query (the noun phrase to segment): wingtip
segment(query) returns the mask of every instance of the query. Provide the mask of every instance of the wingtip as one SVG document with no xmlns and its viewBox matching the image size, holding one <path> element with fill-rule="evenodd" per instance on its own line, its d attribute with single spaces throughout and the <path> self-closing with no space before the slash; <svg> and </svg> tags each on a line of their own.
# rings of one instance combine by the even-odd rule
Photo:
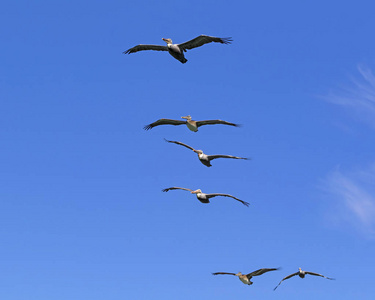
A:
<svg viewBox="0 0 375 300">
<path fill-rule="evenodd" d="M 231 44 L 233 41 L 232 37 L 225 37 L 227 38 L 222 38 L 223 43 L 226 44 Z"/>
</svg>

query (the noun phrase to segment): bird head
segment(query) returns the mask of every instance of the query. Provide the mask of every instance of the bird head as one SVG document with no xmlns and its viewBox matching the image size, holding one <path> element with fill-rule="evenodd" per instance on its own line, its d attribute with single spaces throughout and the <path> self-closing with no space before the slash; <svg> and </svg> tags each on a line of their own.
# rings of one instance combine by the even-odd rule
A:
<svg viewBox="0 0 375 300">
<path fill-rule="evenodd" d="M 188 120 L 191 120 L 192 119 L 190 115 L 186 116 L 182 116 L 181 118 Z"/>
<path fill-rule="evenodd" d="M 172 44 L 172 40 L 169 38 L 166 39 L 164 38 L 161 39 L 166 42 L 168 44 Z"/>
<path fill-rule="evenodd" d="M 243 274 L 241 272 L 237 272 L 239 273 L 235 274 L 235 276 L 241 276 Z"/>
<path fill-rule="evenodd" d="M 302 270 L 299 266 L 299 272 L 302 272 Z"/>
<path fill-rule="evenodd" d="M 191 192 L 193 194 L 201 193 L 203 192 L 199 189 L 196 190 Z"/>
<path fill-rule="evenodd" d="M 203 151 L 201 150 L 192 150 L 199 155 L 199 154 L 203 154 Z"/>
</svg>

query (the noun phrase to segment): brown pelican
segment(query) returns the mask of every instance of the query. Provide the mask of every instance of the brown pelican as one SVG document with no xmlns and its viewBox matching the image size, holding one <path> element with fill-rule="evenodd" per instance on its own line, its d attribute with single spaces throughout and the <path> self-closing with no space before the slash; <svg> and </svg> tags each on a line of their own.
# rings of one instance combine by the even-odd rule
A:
<svg viewBox="0 0 375 300">
<path fill-rule="evenodd" d="M 297 275 L 301 278 L 304 278 L 306 274 L 310 274 L 311 275 L 323 277 L 330 280 L 334 280 L 334 278 L 330 278 L 320 274 L 312 272 L 304 271 L 299 268 L 299 271 L 295 273 L 289 275 L 283 278 L 279 283 L 274 289 L 275 291 L 277 288 L 281 283 L 283 281 Z"/>
<path fill-rule="evenodd" d="M 233 196 L 228 194 L 224 194 L 218 193 L 209 194 L 201 193 L 203 192 L 199 189 L 198 189 L 194 191 L 190 189 L 178 187 L 171 187 L 162 190 L 163 192 L 167 192 L 170 190 L 175 190 L 177 189 L 189 191 L 193 194 L 196 194 L 197 199 L 201 202 L 204 203 L 208 203 L 210 202 L 209 199 L 214 197 L 219 196 L 230 197 L 240 202 L 246 206 L 249 206 L 249 203 L 239 199 Z"/>
<path fill-rule="evenodd" d="M 165 139 L 165 141 L 170 142 L 168 143 L 173 143 L 184 146 L 185 147 L 193 151 L 198 154 L 198 157 L 202 164 L 203 164 L 208 167 L 212 166 L 210 163 L 211 160 L 219 158 L 224 158 L 241 159 L 248 160 L 248 158 L 245 158 L 228 155 L 208 155 L 204 154 L 202 150 L 196 150 L 193 148 L 181 142 L 175 141 L 170 141 Z"/>
<path fill-rule="evenodd" d="M 166 42 L 168 46 L 152 45 L 145 45 L 141 44 L 127 50 L 122 53 L 127 54 L 133 53 L 145 50 L 168 51 L 175 59 L 179 60 L 183 64 L 187 62 L 187 60 L 184 56 L 184 52 L 191 49 L 196 48 L 208 43 L 215 42 L 225 44 L 230 44 L 233 40 L 230 38 L 221 38 L 204 35 L 201 35 L 191 40 L 181 44 L 173 44 L 170 38 L 167 39 L 163 38 L 161 39 Z"/>
<path fill-rule="evenodd" d="M 213 273 L 211 274 L 215 275 L 226 274 L 231 275 L 238 276 L 241 281 L 245 284 L 250 285 L 254 284 L 253 283 L 250 279 L 254 276 L 258 276 L 270 271 L 280 270 L 278 269 L 280 268 L 264 268 L 257 270 L 247 274 L 243 274 L 240 272 L 236 274 L 234 273 L 219 272 Z"/>
<path fill-rule="evenodd" d="M 186 124 L 189 129 L 194 132 L 198 132 L 198 127 L 205 125 L 210 125 L 219 124 L 228 125 L 232 126 L 239 127 L 240 125 L 220 120 L 210 120 L 196 121 L 192 120 L 191 116 L 189 115 L 181 117 L 182 119 L 186 119 L 186 121 L 179 120 L 165 119 L 160 119 L 144 127 L 145 130 L 149 130 L 156 126 L 163 125 L 179 125 Z"/>
</svg>

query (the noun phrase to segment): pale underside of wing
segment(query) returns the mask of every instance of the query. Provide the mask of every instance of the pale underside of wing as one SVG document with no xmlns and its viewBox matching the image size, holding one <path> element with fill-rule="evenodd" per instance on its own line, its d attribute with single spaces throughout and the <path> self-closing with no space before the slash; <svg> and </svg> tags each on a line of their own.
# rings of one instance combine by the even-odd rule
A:
<svg viewBox="0 0 375 300">
<path fill-rule="evenodd" d="M 221 38 L 204 35 L 200 35 L 200 36 L 186 42 L 177 45 L 181 48 L 179 49 L 181 49 L 185 51 L 191 49 L 196 48 L 208 43 L 215 42 L 225 44 L 229 44 L 233 41 L 232 40 L 231 38 Z"/>
<path fill-rule="evenodd" d="M 170 143 L 174 143 L 185 147 L 191 150 L 195 150 L 195 149 L 181 142 L 175 141 L 170 141 L 166 139 L 164 140 Z"/>
<path fill-rule="evenodd" d="M 123 52 L 125 54 L 129 54 L 134 53 L 140 51 L 148 50 L 161 51 L 168 51 L 168 47 L 167 46 L 155 45 L 147 45 L 139 44 L 141 45 L 134 46 L 134 47 L 127 50 Z"/>
<path fill-rule="evenodd" d="M 191 191 L 189 192 L 193 191 L 193 190 L 185 188 L 177 187 L 169 187 L 171 188 L 167 188 L 162 190 L 163 192 L 167 192 L 171 190 L 175 190 L 179 189 L 182 190 Z"/>
<path fill-rule="evenodd" d="M 257 270 L 250 273 L 245 276 L 251 277 L 254 276 L 258 276 L 270 271 L 274 271 L 280 269 L 278 268 L 264 268 Z"/>
<path fill-rule="evenodd" d="M 233 196 L 228 194 L 213 193 L 211 194 L 206 194 L 206 196 L 208 199 L 211 198 L 218 196 L 229 197 L 234 199 L 240 202 L 246 206 L 247 206 L 251 205 L 249 203 L 239 199 Z"/>
<path fill-rule="evenodd" d="M 227 155 L 208 155 L 208 159 L 211 160 L 219 158 L 225 158 L 240 159 L 249 160 L 249 158 L 244 158 L 235 156 Z"/>
<path fill-rule="evenodd" d="M 215 272 L 217 273 L 212 273 L 212 275 L 223 275 L 221 274 L 228 275 L 237 275 L 235 273 L 221 272 Z"/>
<path fill-rule="evenodd" d="M 237 127 L 241 126 L 239 124 L 231 123 L 226 121 L 220 120 L 205 120 L 201 121 L 196 121 L 197 128 L 198 127 L 205 125 L 213 125 L 220 124 L 233 126 Z"/>
<path fill-rule="evenodd" d="M 282 282 L 283 281 L 299 274 L 299 272 L 298 272 L 291 274 L 283 278 L 279 283 L 274 289 L 275 291 L 277 288 Z"/>
<path fill-rule="evenodd" d="M 306 274 L 310 274 L 311 275 L 323 277 L 327 279 L 334 280 L 334 278 L 330 278 L 318 273 L 311 272 L 305 271 Z"/>
<path fill-rule="evenodd" d="M 149 130 L 156 126 L 163 125 L 179 125 L 186 124 L 186 121 L 181 120 L 165 119 L 160 119 L 156 121 L 155 122 L 145 126 L 144 128 L 145 130 Z"/>
</svg>

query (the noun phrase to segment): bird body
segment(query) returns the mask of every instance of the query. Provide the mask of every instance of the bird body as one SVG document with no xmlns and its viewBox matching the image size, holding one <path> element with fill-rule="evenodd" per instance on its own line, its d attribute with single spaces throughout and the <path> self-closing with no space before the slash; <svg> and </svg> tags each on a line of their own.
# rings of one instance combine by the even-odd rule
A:
<svg viewBox="0 0 375 300">
<path fill-rule="evenodd" d="M 243 282 L 244 284 L 251 285 L 254 283 L 250 280 L 253 276 L 258 276 L 270 271 L 280 270 L 278 269 L 280 268 L 263 268 L 258 270 L 257 270 L 247 274 L 242 274 L 241 272 L 235 273 L 220 272 L 212 273 L 214 275 L 223 275 L 223 274 L 227 275 L 231 275 L 238 276 L 242 283 Z"/>
<path fill-rule="evenodd" d="M 234 199 L 240 202 L 246 206 L 249 206 L 249 203 L 239 199 L 233 196 L 228 194 L 214 193 L 209 194 L 203 193 L 200 189 L 194 190 L 189 189 L 185 188 L 175 187 L 170 187 L 172 188 L 167 188 L 162 190 L 163 192 L 167 192 L 170 190 L 175 190 L 177 189 L 189 191 L 193 194 L 196 194 L 197 199 L 202 203 L 210 203 L 210 200 L 208 199 L 218 196 L 229 197 Z"/>
<path fill-rule="evenodd" d="M 304 271 L 300 268 L 299 267 L 299 271 L 295 273 L 289 275 L 283 278 L 279 283 L 274 289 L 275 291 L 277 288 L 281 283 L 283 281 L 297 275 L 301 278 L 305 278 L 306 274 L 317 276 L 319 276 L 330 280 L 334 280 L 334 278 L 330 278 L 325 276 L 318 273 L 310 272 L 308 271 Z"/>
<path fill-rule="evenodd" d="M 186 124 L 189 129 L 194 132 L 198 132 L 198 127 L 205 125 L 212 125 L 219 124 L 228 125 L 236 127 L 237 127 L 241 126 L 239 124 L 231 123 L 226 121 L 220 120 L 210 120 L 196 121 L 192 120 L 191 116 L 189 115 L 187 116 L 180 117 L 186 121 L 179 120 L 167 119 L 160 119 L 152 123 L 145 126 L 144 128 L 145 130 L 149 130 L 153 128 L 154 127 L 161 125 L 181 125 Z"/>
<path fill-rule="evenodd" d="M 198 127 L 196 121 L 191 120 L 191 116 L 190 118 L 187 118 L 186 124 L 187 126 L 191 131 L 196 132 L 198 131 Z"/>
<path fill-rule="evenodd" d="M 174 58 L 178 60 L 182 63 L 186 63 L 187 61 L 187 60 L 184 56 L 184 51 L 180 49 L 180 47 L 176 44 L 172 44 L 172 40 L 170 39 L 164 39 L 163 37 L 163 39 L 167 44 L 169 54 L 173 56 Z"/>
<path fill-rule="evenodd" d="M 161 39 L 166 42 L 168 46 L 152 45 L 147 45 L 141 44 L 127 50 L 122 53 L 127 54 L 133 53 L 145 50 L 164 51 L 168 51 L 170 55 L 172 55 L 175 59 L 179 60 L 183 64 L 187 62 L 187 60 L 184 56 L 184 52 L 191 49 L 201 46 L 208 43 L 215 42 L 225 44 L 230 44 L 232 40 L 231 38 L 221 38 L 204 35 L 201 35 L 193 39 L 184 43 L 178 44 L 174 44 L 170 38 L 167 39 L 163 38 Z"/>
<path fill-rule="evenodd" d="M 193 151 L 198 154 L 198 157 L 202 164 L 203 164 L 208 167 L 211 167 L 211 160 L 219 158 L 224 158 L 241 159 L 248 160 L 248 158 L 244 158 L 235 156 L 227 155 L 208 155 L 204 154 L 202 150 L 196 150 L 190 146 L 185 144 L 181 142 L 175 141 L 170 141 L 165 139 L 166 141 L 170 143 L 174 143 L 185 147 Z"/>
</svg>

